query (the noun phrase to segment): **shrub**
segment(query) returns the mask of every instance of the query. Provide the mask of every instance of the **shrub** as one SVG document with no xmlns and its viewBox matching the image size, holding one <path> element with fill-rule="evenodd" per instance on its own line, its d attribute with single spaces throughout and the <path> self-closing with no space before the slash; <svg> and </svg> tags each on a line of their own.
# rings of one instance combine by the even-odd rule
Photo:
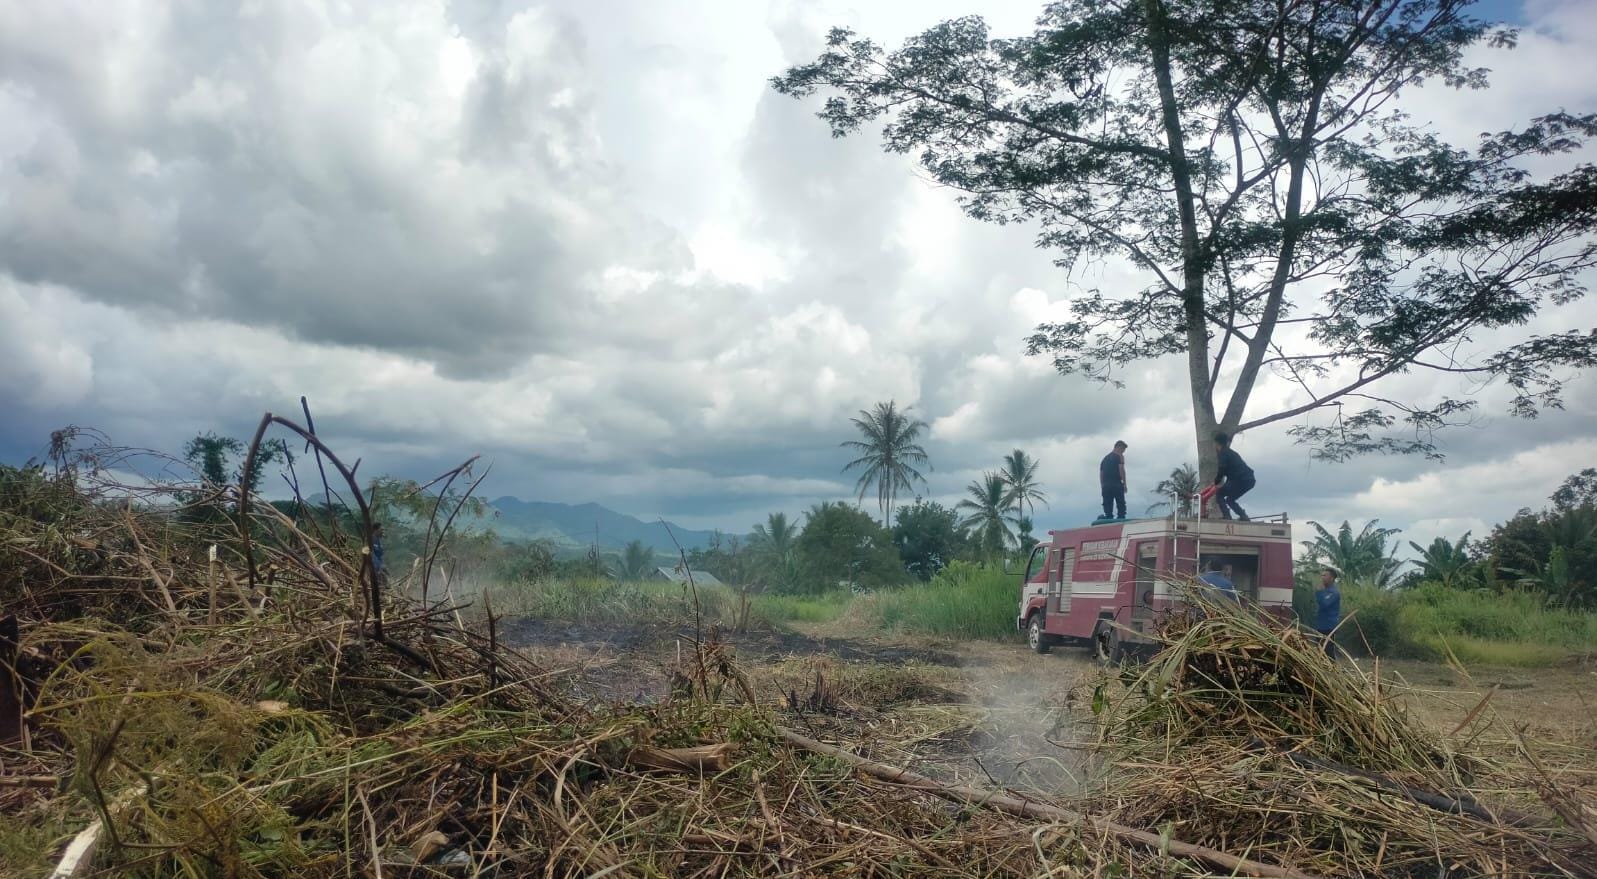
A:
<svg viewBox="0 0 1597 879">
<path fill-rule="evenodd" d="M 955 638 L 1005 640 L 1016 638 L 1014 622 L 1019 593 L 1019 576 L 968 562 L 956 561 L 937 574 L 928 584 L 883 591 L 855 600 L 865 618 L 888 630 Z"/>
<path fill-rule="evenodd" d="M 1464 662 L 1524 666 L 1552 664 L 1572 653 L 1597 651 L 1597 615 L 1548 607 L 1541 596 L 1526 592 L 1493 593 L 1482 589 L 1457 589 L 1426 582 L 1410 590 L 1392 591 L 1357 585 L 1343 586 L 1343 613 L 1353 616 L 1340 628 L 1338 640 L 1356 652 L 1368 651 L 1380 656 L 1445 660 L 1450 652 Z"/>
</svg>

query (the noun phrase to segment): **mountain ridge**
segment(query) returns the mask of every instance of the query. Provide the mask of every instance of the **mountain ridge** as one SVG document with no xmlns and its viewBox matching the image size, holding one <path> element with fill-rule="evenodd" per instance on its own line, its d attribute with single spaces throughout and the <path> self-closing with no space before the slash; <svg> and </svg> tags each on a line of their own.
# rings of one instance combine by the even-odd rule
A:
<svg viewBox="0 0 1597 879">
<path fill-rule="evenodd" d="M 648 522 L 594 502 L 575 504 L 541 501 L 528 501 L 507 495 L 488 501 L 498 515 L 487 523 L 503 536 L 524 539 L 543 539 L 562 546 L 588 546 L 596 543 L 602 548 L 619 548 L 636 539 L 658 552 L 675 553 L 679 543 L 684 550 L 708 547 L 714 538 L 716 531 L 688 529 L 669 522 Z"/>
</svg>

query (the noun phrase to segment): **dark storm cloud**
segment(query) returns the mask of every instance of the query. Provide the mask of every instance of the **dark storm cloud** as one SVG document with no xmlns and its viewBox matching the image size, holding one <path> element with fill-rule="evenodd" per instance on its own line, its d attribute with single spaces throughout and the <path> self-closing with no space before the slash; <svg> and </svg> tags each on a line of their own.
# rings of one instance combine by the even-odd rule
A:
<svg viewBox="0 0 1597 879">
<path fill-rule="evenodd" d="M 930 423 L 928 484 L 917 491 L 949 502 L 1017 445 L 1038 457 L 1053 506 L 1038 515 L 1039 528 L 1075 524 L 1095 506 L 1095 462 L 1117 437 L 1132 442 L 1133 507 L 1168 469 L 1195 456 L 1180 362 L 1160 362 L 1129 372 L 1125 391 L 1095 387 L 1021 355 L 1024 336 L 1087 288 L 1114 292 L 1143 282 L 1113 260 L 1066 275 L 1032 245 L 1030 229 L 979 225 L 869 135 L 833 140 L 810 105 L 771 94 L 764 79 L 820 50 L 826 26 L 851 23 L 889 43 L 970 6 L 956 1 L 847 8 L 786 3 L 673 5 L 617 0 L 575 6 L 495 1 L 396 0 L 381 5 L 145 3 L 17 3 L 0 10 L 0 443 L 0 461 L 39 454 L 54 426 L 95 424 L 123 442 L 174 449 L 199 430 L 245 435 L 265 409 L 293 414 L 306 393 L 327 433 L 368 471 L 427 477 L 479 452 L 494 463 L 487 494 L 582 502 L 742 531 L 774 509 L 797 514 L 818 500 L 854 496 L 843 441 L 856 410 L 893 398 Z M 1243 451 L 1260 471 L 1259 504 L 1329 521 L 1363 517 L 1463 531 L 1460 508 L 1485 516 L 1542 498 L 1596 423 L 1589 380 L 1570 388 L 1570 410 L 1530 424 L 1503 419 L 1493 402 L 1478 425 L 1446 435 L 1447 465 L 1399 458 L 1318 464 L 1277 425 L 1244 437 Z M 1575 107 L 1590 103 L 1592 79 L 1545 73 L 1577 67 L 1597 45 L 1597 14 L 1552 6 L 1517 58 L 1493 56 L 1497 89 L 1425 101 L 1426 116 L 1467 135 L 1534 96 Z M 1037 3 L 992 10 L 1001 30 L 1025 27 Z M 1469 474 L 1450 498 L 1434 482 L 1451 473 Z"/>
<path fill-rule="evenodd" d="M 581 302 L 586 276 L 604 269 L 626 241 L 628 260 L 646 262 L 676 257 L 646 223 L 616 211 L 584 92 L 582 40 L 572 23 L 554 14 L 524 11 L 509 19 L 495 44 L 473 46 L 443 30 L 419 35 L 378 10 L 313 17 L 272 5 L 175 4 L 148 18 L 147 46 L 119 40 L 115 15 L 65 22 L 69 13 L 40 3 L 0 30 L 0 79 L 21 135 L 0 171 L 8 207 L 0 216 L 0 262 L 21 281 L 58 284 L 108 304 L 271 326 L 305 340 L 382 348 L 426 358 L 449 370 L 481 374 L 538 350 L 562 348 L 561 318 Z"/>
</svg>

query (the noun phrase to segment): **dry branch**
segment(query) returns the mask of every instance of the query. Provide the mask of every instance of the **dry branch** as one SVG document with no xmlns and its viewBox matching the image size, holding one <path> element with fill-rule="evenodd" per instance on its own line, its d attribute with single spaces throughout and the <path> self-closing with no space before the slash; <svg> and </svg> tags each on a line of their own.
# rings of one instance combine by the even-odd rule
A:
<svg viewBox="0 0 1597 879">
<path fill-rule="evenodd" d="M 797 747 L 838 759 L 875 778 L 960 803 L 992 809 L 1021 817 L 1036 818 L 1064 823 L 1086 823 L 1101 832 L 1121 840 L 1177 856 L 1194 858 L 1237 874 L 1274 879 L 1317 879 L 1311 875 L 1291 868 L 1262 863 L 1215 850 L 1123 826 L 1110 821 L 1053 806 L 967 786 L 944 784 L 908 770 L 871 761 L 834 746 L 825 744 L 780 727 L 777 731 L 784 741 Z"/>
</svg>

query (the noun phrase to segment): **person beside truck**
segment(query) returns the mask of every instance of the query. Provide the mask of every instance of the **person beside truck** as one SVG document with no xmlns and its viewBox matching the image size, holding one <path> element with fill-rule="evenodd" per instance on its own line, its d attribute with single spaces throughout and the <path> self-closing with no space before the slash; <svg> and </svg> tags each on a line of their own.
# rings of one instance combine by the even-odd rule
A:
<svg viewBox="0 0 1597 879">
<path fill-rule="evenodd" d="M 1337 648 L 1332 636 L 1341 619 L 1341 596 L 1338 584 L 1339 571 L 1329 566 L 1321 570 L 1321 584 L 1315 595 L 1316 613 L 1313 627 L 1323 640 L 1323 648 L 1328 655 L 1335 657 Z"/>
</svg>

